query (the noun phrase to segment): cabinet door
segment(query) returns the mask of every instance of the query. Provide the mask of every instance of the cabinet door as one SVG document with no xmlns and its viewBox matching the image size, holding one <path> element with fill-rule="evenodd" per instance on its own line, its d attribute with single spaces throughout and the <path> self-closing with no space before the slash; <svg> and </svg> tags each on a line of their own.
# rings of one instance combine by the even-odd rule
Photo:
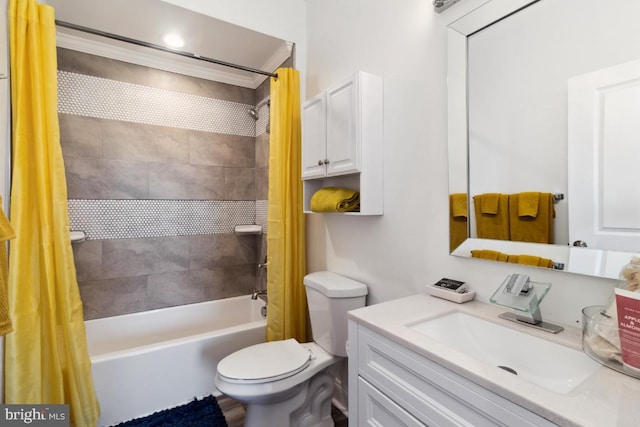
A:
<svg viewBox="0 0 640 427">
<path fill-rule="evenodd" d="M 354 78 L 327 90 L 327 176 L 346 174 L 360 171 L 360 155 L 359 104 L 358 99 L 359 95 L 358 76 Z"/>
<path fill-rule="evenodd" d="M 326 93 L 322 93 L 304 103 L 302 114 L 302 178 L 307 179 L 323 177 L 326 175 L 326 170 L 325 161 L 327 157 L 326 148 Z"/>
<path fill-rule="evenodd" d="M 425 425 L 419 421 L 364 380 L 358 377 L 360 391 L 358 403 L 358 409 L 361 425 L 392 427 L 425 427 Z"/>
</svg>

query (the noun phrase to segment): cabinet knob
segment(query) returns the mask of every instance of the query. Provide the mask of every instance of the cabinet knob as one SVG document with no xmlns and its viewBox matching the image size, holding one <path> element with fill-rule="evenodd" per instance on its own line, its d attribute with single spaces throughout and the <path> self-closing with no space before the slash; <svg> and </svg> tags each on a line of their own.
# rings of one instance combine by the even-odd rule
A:
<svg viewBox="0 0 640 427">
<path fill-rule="evenodd" d="M 321 166 L 324 164 L 323 160 L 318 160 L 318 165 Z"/>
<path fill-rule="evenodd" d="M 327 159 L 325 159 L 323 163 L 325 164 L 323 165 L 328 165 L 329 164 L 329 160 Z"/>
</svg>

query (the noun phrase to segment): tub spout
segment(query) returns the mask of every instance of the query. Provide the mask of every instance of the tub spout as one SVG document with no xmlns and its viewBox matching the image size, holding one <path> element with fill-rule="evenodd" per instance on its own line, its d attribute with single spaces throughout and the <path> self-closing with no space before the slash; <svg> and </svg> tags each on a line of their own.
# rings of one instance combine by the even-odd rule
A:
<svg viewBox="0 0 640 427">
<path fill-rule="evenodd" d="M 265 290 L 254 290 L 253 294 L 252 292 L 251 298 L 252 300 L 256 300 L 259 298 L 266 302 L 267 302 L 267 291 Z"/>
</svg>

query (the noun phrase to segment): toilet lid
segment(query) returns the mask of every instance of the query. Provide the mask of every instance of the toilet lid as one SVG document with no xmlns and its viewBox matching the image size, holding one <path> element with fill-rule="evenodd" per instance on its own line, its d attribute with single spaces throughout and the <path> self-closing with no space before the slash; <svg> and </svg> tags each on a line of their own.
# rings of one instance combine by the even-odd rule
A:
<svg viewBox="0 0 640 427">
<path fill-rule="evenodd" d="M 217 370 L 218 374 L 230 382 L 242 382 L 261 383 L 274 381 L 291 376 L 306 368 L 311 359 L 311 353 L 294 339 L 284 340 L 258 344 L 242 349 L 226 357 L 218 364 Z"/>
</svg>

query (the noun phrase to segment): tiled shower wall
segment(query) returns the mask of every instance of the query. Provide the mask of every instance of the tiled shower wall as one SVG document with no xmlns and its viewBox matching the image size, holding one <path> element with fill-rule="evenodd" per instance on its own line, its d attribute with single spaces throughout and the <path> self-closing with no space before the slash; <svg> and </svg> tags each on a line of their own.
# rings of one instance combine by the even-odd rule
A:
<svg viewBox="0 0 640 427">
<path fill-rule="evenodd" d="M 71 228 L 87 232 L 87 241 L 73 245 L 77 275 L 84 307 L 85 320 L 246 294 L 262 285 L 255 266 L 265 258 L 265 236 L 233 234 L 233 225 L 252 223 L 266 225 L 266 203 L 268 188 L 268 135 L 265 131 L 268 106 L 259 110 L 262 119 L 256 123 L 246 111 L 268 94 L 268 82 L 255 90 L 185 76 L 60 48 L 58 52 L 59 106 L 61 141 L 66 168 Z"/>
</svg>

